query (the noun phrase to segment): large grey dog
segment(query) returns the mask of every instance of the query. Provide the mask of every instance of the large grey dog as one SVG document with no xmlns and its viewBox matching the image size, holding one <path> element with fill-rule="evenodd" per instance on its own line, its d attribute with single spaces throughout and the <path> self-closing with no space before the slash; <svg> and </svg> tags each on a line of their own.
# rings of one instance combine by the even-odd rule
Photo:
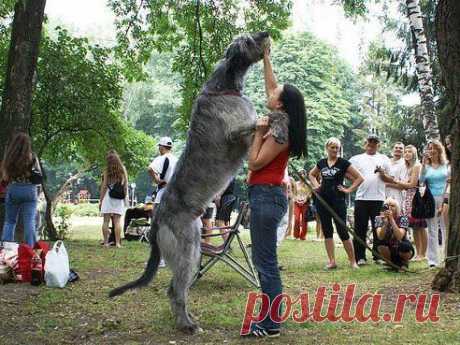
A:
<svg viewBox="0 0 460 345">
<path fill-rule="evenodd" d="M 231 177 L 235 175 L 241 166 L 250 146 L 255 127 L 256 115 L 255 110 L 249 99 L 241 95 L 243 87 L 245 75 L 251 65 L 262 59 L 264 49 L 270 42 L 269 35 L 264 32 L 248 35 L 242 35 L 235 39 L 227 49 L 224 58 L 218 64 L 213 74 L 195 101 L 193 108 L 189 132 L 185 149 L 177 164 L 175 172 L 163 195 L 162 200 L 154 213 L 150 235 L 151 253 L 143 275 L 137 280 L 109 292 L 111 297 L 124 293 L 128 289 L 146 286 L 154 277 L 158 269 L 161 254 L 174 274 L 168 292 L 177 327 L 187 333 L 194 333 L 200 328 L 192 320 L 187 310 L 188 291 L 195 272 L 199 265 L 201 224 L 199 218 L 213 198 L 226 187 Z"/>
</svg>

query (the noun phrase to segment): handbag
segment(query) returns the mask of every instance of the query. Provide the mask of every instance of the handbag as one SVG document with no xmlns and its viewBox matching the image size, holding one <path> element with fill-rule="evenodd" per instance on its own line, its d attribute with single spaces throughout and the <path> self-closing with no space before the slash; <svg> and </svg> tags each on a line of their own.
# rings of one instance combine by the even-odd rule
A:
<svg viewBox="0 0 460 345">
<path fill-rule="evenodd" d="M 160 175 L 160 180 L 164 180 L 165 176 L 169 166 L 169 158 L 167 157 L 166 156 L 163 164 L 162 171 Z M 167 184 L 165 183 L 161 184 L 160 183 L 152 194 L 152 199 L 155 199 L 158 192 Z"/>
<path fill-rule="evenodd" d="M 34 161 L 31 170 L 29 179 L 32 185 L 33 184 L 38 185 L 42 184 L 43 180 L 43 175 L 39 167 L 37 158 L 35 156 Z"/>
<path fill-rule="evenodd" d="M 429 219 L 434 217 L 436 211 L 434 198 L 427 183 L 425 183 L 426 187 L 425 192 L 422 196 L 418 187 L 412 201 L 412 206 L 411 217 L 418 219 Z"/>
<path fill-rule="evenodd" d="M 109 195 L 111 198 L 123 200 L 126 196 L 125 189 L 123 184 L 119 182 L 116 182 L 111 188 L 109 184 L 108 186 L 109 190 Z"/>
</svg>

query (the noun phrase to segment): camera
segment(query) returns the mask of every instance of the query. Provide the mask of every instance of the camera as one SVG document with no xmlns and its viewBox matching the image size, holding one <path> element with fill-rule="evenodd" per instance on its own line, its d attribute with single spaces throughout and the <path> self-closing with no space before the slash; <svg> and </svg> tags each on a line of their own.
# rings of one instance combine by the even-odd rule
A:
<svg viewBox="0 0 460 345">
<path fill-rule="evenodd" d="M 380 166 L 376 166 L 375 171 L 374 169 L 374 174 L 378 173 L 379 171 L 380 173 L 381 167 Z"/>
<path fill-rule="evenodd" d="M 389 205 L 388 204 L 384 204 L 382 207 L 382 211 L 384 212 L 389 210 Z"/>
</svg>

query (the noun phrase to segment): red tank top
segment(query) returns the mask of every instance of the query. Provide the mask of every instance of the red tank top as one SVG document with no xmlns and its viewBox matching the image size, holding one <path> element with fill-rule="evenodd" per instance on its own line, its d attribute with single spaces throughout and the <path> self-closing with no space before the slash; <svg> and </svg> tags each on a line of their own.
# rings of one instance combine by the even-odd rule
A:
<svg viewBox="0 0 460 345">
<path fill-rule="evenodd" d="M 276 156 L 271 162 L 261 169 L 256 171 L 252 171 L 248 183 L 250 185 L 255 185 L 266 184 L 281 185 L 285 174 L 285 170 L 287 166 L 289 155 L 289 149 L 286 149 Z"/>
</svg>

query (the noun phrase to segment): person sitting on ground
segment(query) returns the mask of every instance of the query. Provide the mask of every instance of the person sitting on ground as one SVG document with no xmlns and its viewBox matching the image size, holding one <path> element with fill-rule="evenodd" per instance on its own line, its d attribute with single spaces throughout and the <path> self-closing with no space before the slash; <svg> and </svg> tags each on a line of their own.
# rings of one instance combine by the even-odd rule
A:
<svg viewBox="0 0 460 345">
<path fill-rule="evenodd" d="M 380 217 L 376 218 L 377 228 L 376 232 L 380 242 L 377 248 L 380 255 L 403 270 L 408 268 L 408 264 L 415 253 L 414 249 L 410 241 L 408 240 L 406 235 L 409 224 L 409 220 L 407 216 L 401 215 L 400 206 L 395 199 L 389 198 L 385 201 Z"/>
</svg>

